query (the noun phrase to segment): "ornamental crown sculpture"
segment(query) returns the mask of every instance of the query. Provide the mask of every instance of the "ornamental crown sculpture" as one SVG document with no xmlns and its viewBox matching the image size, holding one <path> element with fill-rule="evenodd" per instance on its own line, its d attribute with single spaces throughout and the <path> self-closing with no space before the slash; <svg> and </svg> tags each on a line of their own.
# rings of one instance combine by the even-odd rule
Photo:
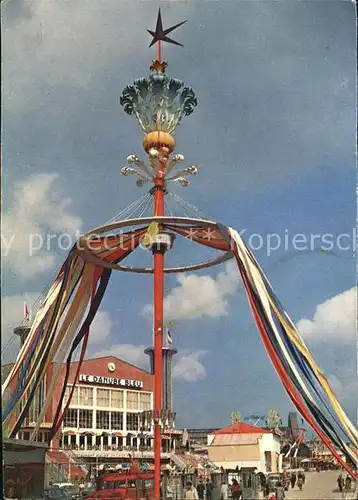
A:
<svg viewBox="0 0 358 500">
<path fill-rule="evenodd" d="M 120 103 L 123 107 L 125 112 L 130 115 L 135 115 L 142 129 L 147 134 L 154 131 L 161 131 L 172 135 L 176 129 L 183 115 L 187 116 L 191 114 L 197 104 L 197 99 L 192 88 L 185 86 L 181 80 L 168 77 L 165 73 L 157 72 L 149 75 L 147 78 L 141 78 L 134 81 L 133 85 L 129 85 L 124 89 L 120 98 Z"/>
</svg>

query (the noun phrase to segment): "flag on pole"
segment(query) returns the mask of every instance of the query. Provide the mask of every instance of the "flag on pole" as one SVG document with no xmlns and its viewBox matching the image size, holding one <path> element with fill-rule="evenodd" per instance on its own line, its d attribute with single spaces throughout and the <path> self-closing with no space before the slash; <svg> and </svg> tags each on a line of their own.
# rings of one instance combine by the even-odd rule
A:
<svg viewBox="0 0 358 500">
<path fill-rule="evenodd" d="M 167 332 L 167 343 L 168 345 L 172 345 L 172 338 L 170 333 L 168 329 Z"/>
<path fill-rule="evenodd" d="M 26 302 L 24 302 L 24 320 L 25 322 L 29 322 L 30 320 L 30 310 Z"/>
<path fill-rule="evenodd" d="M 172 339 L 169 329 L 173 326 L 173 322 L 172 321 L 168 321 L 166 325 L 166 341 L 167 345 L 172 345 L 173 342 Z"/>
</svg>

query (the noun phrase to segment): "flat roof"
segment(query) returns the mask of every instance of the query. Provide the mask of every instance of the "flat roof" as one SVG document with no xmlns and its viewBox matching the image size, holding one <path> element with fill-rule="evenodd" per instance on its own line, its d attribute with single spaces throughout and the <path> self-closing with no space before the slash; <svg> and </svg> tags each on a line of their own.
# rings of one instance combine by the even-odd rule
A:
<svg viewBox="0 0 358 500">
<path fill-rule="evenodd" d="M 48 449 L 48 444 L 46 443 L 34 441 L 15 439 L 5 439 L 3 442 L 3 449 L 6 451 L 30 451 L 38 449 Z"/>
</svg>

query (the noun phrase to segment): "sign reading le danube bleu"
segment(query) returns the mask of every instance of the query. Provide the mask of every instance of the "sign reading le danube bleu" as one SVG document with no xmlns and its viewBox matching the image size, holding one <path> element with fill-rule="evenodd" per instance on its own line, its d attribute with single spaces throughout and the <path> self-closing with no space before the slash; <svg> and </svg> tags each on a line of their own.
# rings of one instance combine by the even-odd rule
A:
<svg viewBox="0 0 358 500">
<path fill-rule="evenodd" d="M 115 378 L 90 375 L 80 374 L 79 377 L 79 382 L 86 383 L 102 384 L 107 385 L 122 387 L 135 388 L 139 389 L 143 388 L 143 382 L 141 381 L 122 379 Z"/>
</svg>

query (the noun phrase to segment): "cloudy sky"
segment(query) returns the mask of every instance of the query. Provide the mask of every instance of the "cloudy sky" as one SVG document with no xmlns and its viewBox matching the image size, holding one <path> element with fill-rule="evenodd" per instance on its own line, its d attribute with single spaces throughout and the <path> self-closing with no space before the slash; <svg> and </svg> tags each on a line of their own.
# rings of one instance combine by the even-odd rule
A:
<svg viewBox="0 0 358 500">
<path fill-rule="evenodd" d="M 353 244 L 356 214 L 355 193 L 355 5 L 350 2 L 173 1 L 160 3 L 165 27 L 188 20 L 172 37 L 184 44 L 184 48 L 165 45 L 163 57 L 169 61 L 168 73 L 193 87 L 200 103 L 192 116 L 184 118 L 176 133 L 177 151 L 184 154 L 188 165 L 197 165 L 201 171 L 189 188 L 172 187 L 167 210 L 185 216 L 182 197 L 209 217 L 244 231 L 245 240 L 251 245 L 287 311 L 298 325 L 346 410 L 355 417 L 355 350 L 356 286 Z M 132 178 L 121 177 L 120 169 L 131 152 L 141 156 L 142 134 L 134 118 L 126 115 L 118 102 L 122 89 L 138 77 L 146 76 L 155 51 L 147 49 L 151 39 L 146 29 L 154 29 L 159 2 L 148 1 L 80 0 L 4 0 L 3 5 L 3 235 L 3 361 L 12 360 L 18 346 L 10 330 L 22 320 L 24 300 L 33 304 L 67 255 L 58 243 L 60 234 L 75 235 L 108 221 L 146 191 L 136 188 Z M 169 277 L 165 285 L 166 319 L 173 319 L 172 337 L 179 352 L 174 365 L 174 394 L 179 426 L 225 426 L 233 409 L 244 415 L 276 409 L 284 416 L 293 409 L 280 385 L 256 331 L 235 267 L 231 263 L 210 271 Z M 114 275 L 91 333 L 89 355 L 111 353 L 148 368 L 143 349 L 151 343 L 151 278 L 125 274 Z M 171 263 L 195 262 L 208 256 L 208 251 L 178 244 L 167 258 Z M 282 238 L 270 237 L 277 250 L 267 251 L 268 234 Z M 300 246 L 292 244 L 294 235 L 301 234 Z M 47 245 L 45 235 L 54 235 Z M 302 234 L 311 244 L 302 244 Z M 134 259 L 148 258 L 139 254 Z"/>
</svg>

